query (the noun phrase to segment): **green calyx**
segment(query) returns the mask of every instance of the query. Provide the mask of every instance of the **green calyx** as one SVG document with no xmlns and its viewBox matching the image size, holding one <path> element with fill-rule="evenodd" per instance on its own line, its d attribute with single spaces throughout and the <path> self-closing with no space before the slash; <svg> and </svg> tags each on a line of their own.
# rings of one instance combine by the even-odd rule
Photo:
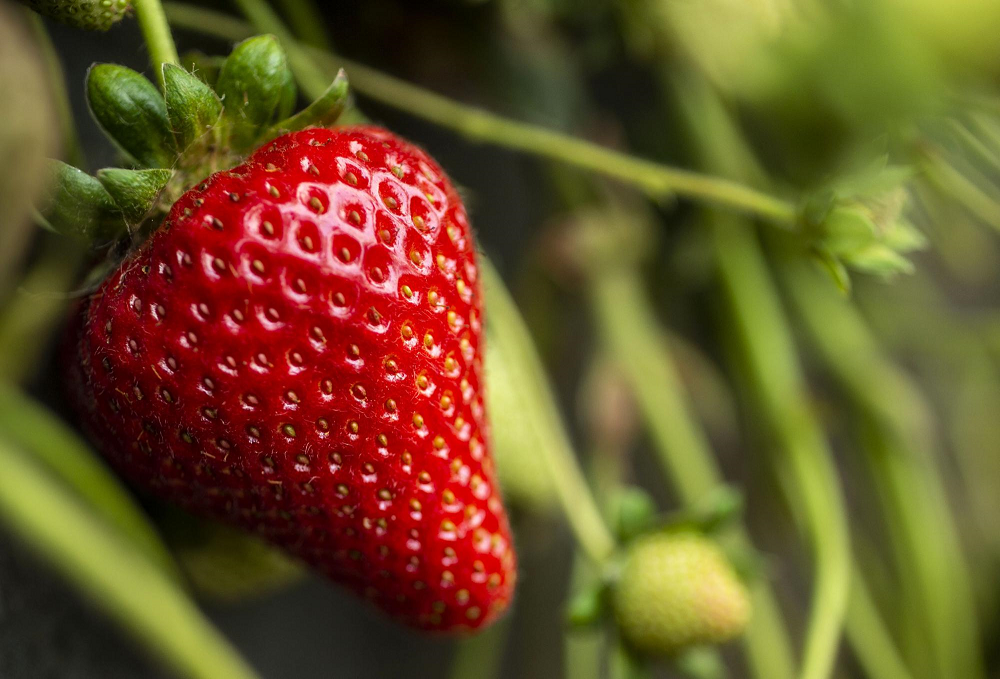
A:
<svg viewBox="0 0 1000 679">
<path fill-rule="evenodd" d="M 92 31 L 105 31 L 123 18 L 131 9 L 131 0 L 19 0 L 24 4 L 40 14 L 59 22 L 80 29 Z"/>
<path fill-rule="evenodd" d="M 813 254 L 832 276 L 839 287 L 845 292 L 850 289 L 849 269 L 888 278 L 914 270 L 908 254 L 926 247 L 926 238 L 905 216 L 908 199 L 905 183 L 912 174 L 910 170 L 886 165 L 882 161 L 855 176 L 814 194 L 805 202 L 801 212 L 806 234 L 810 241 Z"/>
<path fill-rule="evenodd" d="M 111 241 L 127 232 L 136 233 L 145 222 L 160 220 L 183 192 L 209 175 L 236 165 L 258 146 L 284 133 L 312 126 L 329 126 L 336 122 L 348 102 L 348 83 L 342 72 L 319 99 L 294 116 L 297 93 L 287 60 L 275 37 L 266 35 L 250 38 L 237 45 L 218 68 L 203 68 L 198 64 L 215 64 L 210 58 L 191 60 L 192 71 L 170 63 L 163 66 L 163 93 L 148 78 L 133 70 L 115 64 L 98 64 L 90 69 L 87 81 L 88 102 L 95 120 L 121 151 L 129 169 L 110 168 L 99 171 L 96 178 L 60 162 L 53 165 L 51 189 L 39 209 L 46 223 L 56 231 L 100 243 Z"/>
<path fill-rule="evenodd" d="M 612 590 L 612 603 L 615 618 L 624 641 L 636 653 L 653 657 L 676 656 L 692 648 L 725 642 L 740 635 L 748 623 L 751 611 L 748 592 L 720 548 L 711 540 L 698 532 L 682 530 L 656 533 L 641 538 L 630 547 Z"/>
</svg>

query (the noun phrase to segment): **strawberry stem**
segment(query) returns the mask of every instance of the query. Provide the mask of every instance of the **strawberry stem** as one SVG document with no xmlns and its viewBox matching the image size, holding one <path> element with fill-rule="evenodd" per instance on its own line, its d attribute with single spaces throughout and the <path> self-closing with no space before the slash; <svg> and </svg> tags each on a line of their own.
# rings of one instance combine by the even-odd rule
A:
<svg viewBox="0 0 1000 679">
<path fill-rule="evenodd" d="M 150 59 L 157 81 L 162 89 L 163 83 L 163 77 L 162 68 L 164 64 L 179 64 L 179 59 L 163 7 L 160 0 L 133 0 L 133 5 L 138 23 L 149 52 Z"/>
<path fill-rule="evenodd" d="M 311 71 L 320 64 L 324 89 L 341 66 L 346 70 L 353 88 L 372 99 L 461 134 L 471 140 L 510 148 L 577 167 L 636 186 L 657 200 L 677 196 L 711 203 L 759 217 L 777 226 L 789 229 L 796 227 L 797 213 L 795 204 L 730 180 L 677 168 L 633 156 L 555 131 L 509 119 L 455 101 L 371 68 L 318 49 L 304 48 L 295 41 L 271 9 L 258 0 L 235 0 L 252 22 L 253 27 L 218 12 L 175 2 L 164 3 L 170 20 L 177 27 L 236 41 L 252 35 L 254 30 L 271 32 L 278 36 L 289 55 L 294 70 L 302 55 L 312 57 Z M 301 83 L 304 90 L 314 87 L 312 75 Z M 298 78 L 303 75 L 303 64 L 299 63 Z M 323 91 L 317 87 L 315 97 Z"/>
<path fill-rule="evenodd" d="M 932 408 L 908 375 L 885 355 L 862 318 L 849 303 L 800 264 L 787 261 L 780 269 L 790 299 L 832 376 L 869 421 L 864 447 L 879 496 L 886 504 L 887 526 L 896 554 L 905 599 L 913 605 L 911 619 L 924 627 L 929 641 L 929 654 L 943 676 L 953 672 L 964 677 L 982 677 L 983 671 L 976 661 L 980 653 L 973 640 L 978 639 L 971 584 L 965 574 L 969 573 L 937 462 L 928 442 L 934 441 Z M 958 625 L 972 625 L 967 634 L 954 636 L 953 631 Z M 914 492 L 922 499 L 920 503 L 911 502 Z"/>
</svg>

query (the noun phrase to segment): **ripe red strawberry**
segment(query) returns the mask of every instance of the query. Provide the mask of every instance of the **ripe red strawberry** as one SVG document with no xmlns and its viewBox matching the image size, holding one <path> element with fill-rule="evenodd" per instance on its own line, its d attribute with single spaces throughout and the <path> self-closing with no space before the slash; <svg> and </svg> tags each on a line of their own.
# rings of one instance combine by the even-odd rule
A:
<svg viewBox="0 0 1000 679">
<path fill-rule="evenodd" d="M 515 584 L 515 558 L 491 458 L 482 392 L 481 300 L 474 247 L 462 201 L 440 168 L 425 152 L 373 126 L 336 129 L 310 129 L 278 137 L 231 171 L 217 173 L 178 199 L 160 230 L 106 281 L 81 312 L 68 372 L 74 403 L 88 432 L 114 465 L 136 485 L 199 514 L 230 521 L 266 537 L 337 581 L 344 582 L 398 619 L 426 629 L 449 630 L 484 626 L 508 605 Z"/>
</svg>

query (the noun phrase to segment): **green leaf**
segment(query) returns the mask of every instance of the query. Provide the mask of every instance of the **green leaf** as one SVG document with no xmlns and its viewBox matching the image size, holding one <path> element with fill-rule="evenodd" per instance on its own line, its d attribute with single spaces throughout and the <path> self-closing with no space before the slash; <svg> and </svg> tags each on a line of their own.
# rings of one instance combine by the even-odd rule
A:
<svg viewBox="0 0 1000 679">
<path fill-rule="evenodd" d="M 179 575 L 171 556 L 143 511 L 117 478 L 79 437 L 57 417 L 16 388 L 0 384 L 0 436 L 37 459 L 72 489 L 79 499 L 83 501 L 105 521 L 114 527 L 166 574 L 179 581 Z"/>
<path fill-rule="evenodd" d="M 230 126 L 230 141 L 240 151 L 253 146 L 257 139 L 272 123 L 286 89 L 289 70 L 285 54 L 274 36 L 265 35 L 251 38 L 237 45 L 222 67 L 216 87 L 225 107 L 223 114 Z"/>
<path fill-rule="evenodd" d="M 177 154 L 164 100 L 153 83 L 137 72 L 117 64 L 98 64 L 90 69 L 87 80 L 88 102 L 93 115 L 104 130 L 126 153 L 144 167 L 172 167 Z"/>
<path fill-rule="evenodd" d="M 88 508 L 18 450 L 16 446 L 0 436 L 0 520 L 17 536 L 37 552 L 52 567 L 156 654 L 166 660 L 179 675 L 197 679 L 251 679 L 257 676 L 179 587 L 151 564 L 147 558 L 91 513 Z"/>
<path fill-rule="evenodd" d="M 341 70 L 333 82 L 323 94 L 311 104 L 294 116 L 283 120 L 275 125 L 271 132 L 273 136 L 286 132 L 294 131 L 316 126 L 322 127 L 334 124 L 343 112 L 348 101 L 349 91 L 349 85 L 345 72 Z"/>
<path fill-rule="evenodd" d="M 220 118 L 223 106 L 217 94 L 204 82 L 182 68 L 172 64 L 165 64 L 163 70 L 165 103 L 169 123 L 173 132 L 177 149 L 182 152 L 198 139 L 212 130 Z"/>
<path fill-rule="evenodd" d="M 109 241 L 125 230 L 124 218 L 108 192 L 97 179 L 78 169 L 60 161 L 52 160 L 50 164 L 51 177 L 48 194 L 43 198 L 41 212 L 48 224 L 57 232 L 90 241 L 103 242 Z"/>
<path fill-rule="evenodd" d="M 279 549 L 255 536 L 223 524 L 203 520 L 178 510 L 172 510 L 164 516 L 159 517 L 167 540 L 176 555 L 177 560 L 199 597 L 218 602 L 235 602 L 262 596 L 279 590 L 299 580 L 304 574 L 304 568 Z"/>
<path fill-rule="evenodd" d="M 155 203 L 161 192 L 173 175 L 173 171 L 161 169 L 133 170 L 118 168 L 107 168 L 97 172 L 97 177 L 121 211 L 127 224 L 133 226 L 141 223 Z"/>
</svg>

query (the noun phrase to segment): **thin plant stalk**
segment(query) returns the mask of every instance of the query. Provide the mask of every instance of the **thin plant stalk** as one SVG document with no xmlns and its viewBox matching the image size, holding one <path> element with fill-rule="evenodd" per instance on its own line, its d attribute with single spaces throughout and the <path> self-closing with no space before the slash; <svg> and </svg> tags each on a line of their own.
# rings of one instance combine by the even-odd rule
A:
<svg viewBox="0 0 1000 679">
<path fill-rule="evenodd" d="M 743 368 L 753 385 L 757 405 L 776 439 L 781 453 L 780 476 L 813 552 L 813 594 L 799 677 L 803 679 L 825 679 L 832 674 L 850 593 L 851 558 L 846 516 L 837 473 L 826 439 L 810 407 L 809 395 L 798 363 L 794 343 L 755 235 L 747 225 L 727 215 L 713 214 L 708 217 L 721 281 L 725 291 L 735 335 L 743 350 Z"/>
<path fill-rule="evenodd" d="M 48 346 L 37 338 L 49 337 L 55 326 L 64 318 L 65 310 L 70 302 L 69 291 L 77 281 L 79 265 L 83 258 L 84 252 L 68 252 L 64 243 L 50 240 L 42 246 L 42 251 L 0 312 L 0 379 L 18 383 L 32 374 L 42 353 Z"/>
<path fill-rule="evenodd" d="M 757 216 L 779 227 L 791 229 L 796 226 L 797 212 L 794 204 L 729 180 L 673 167 L 629 155 L 548 129 L 512 120 L 460 103 L 379 71 L 321 50 L 307 48 L 331 80 L 339 68 L 345 68 L 356 91 L 374 100 L 456 132 L 471 140 L 509 148 L 570 165 L 635 186 L 656 199 L 678 196 L 710 203 Z M 273 33 L 280 38 L 291 56 L 297 46 L 272 10 L 260 11 L 261 0 L 236 0 L 251 19 L 253 27 L 216 12 L 174 2 L 166 3 L 171 22 L 178 27 L 229 39 L 240 39 L 251 35 L 254 29 Z"/>
<path fill-rule="evenodd" d="M 811 544 L 813 555 L 813 590 L 798 676 L 802 679 L 827 679 L 833 673 L 849 600 L 852 565 L 848 524 L 838 473 L 826 437 L 811 407 L 807 384 L 798 359 L 798 353 L 776 289 L 770 276 L 758 236 L 745 219 L 708 209 L 706 216 L 719 279 L 727 305 L 729 323 L 742 360 L 739 366 L 749 380 L 756 405 L 780 449 L 779 476 L 801 529 Z M 755 164 L 716 95 L 702 82 L 690 82 L 680 89 L 679 101 L 706 165 L 728 174 L 746 176 Z"/>
<path fill-rule="evenodd" d="M 941 477 L 928 442 L 935 441 L 930 407 L 907 375 L 887 358 L 855 309 L 801 263 L 786 261 L 781 268 L 787 292 L 827 367 L 868 421 L 867 437 L 875 482 L 884 501 L 898 568 L 905 574 L 903 586 L 909 585 L 908 598 L 914 599 L 912 614 L 924 621 L 938 677 L 952 674 L 972 679 L 983 676 L 972 590 L 965 559 Z"/>
<path fill-rule="evenodd" d="M 449 675 L 450 679 L 500 679 L 504 650 L 509 633 L 511 622 L 509 618 L 505 618 L 486 630 L 473 637 L 458 640 Z"/>
<path fill-rule="evenodd" d="M 847 611 L 846 633 L 860 664 L 871 679 L 913 679 L 891 636 L 887 632 L 865 582 L 863 574 L 856 569 L 851 581 L 850 601 Z"/>
</svg>

